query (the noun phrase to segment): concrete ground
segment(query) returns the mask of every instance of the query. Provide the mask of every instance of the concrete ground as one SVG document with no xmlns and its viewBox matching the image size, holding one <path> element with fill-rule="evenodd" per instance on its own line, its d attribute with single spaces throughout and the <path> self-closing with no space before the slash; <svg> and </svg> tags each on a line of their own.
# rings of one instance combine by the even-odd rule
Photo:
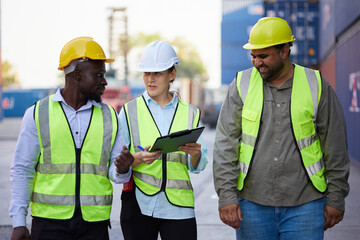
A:
<svg viewBox="0 0 360 240">
<path fill-rule="evenodd" d="M 198 175 L 191 175 L 195 196 L 195 208 L 198 230 L 198 240 L 222 240 L 235 239 L 235 231 L 221 222 L 218 217 L 217 204 L 218 199 L 213 187 L 212 174 L 212 155 L 213 143 L 215 136 L 214 130 L 208 128 L 204 131 L 203 136 L 208 148 L 210 161 L 206 169 Z M 8 215 L 8 211 L 10 199 L 10 191 L 9 170 L 13 157 L 17 139 L 20 130 L 21 122 L 21 118 L 5 118 L 0 123 L 0 192 L 1 196 L 0 207 L 0 240 L 10 239 L 12 221 Z M 350 179 L 349 179 L 351 190 L 346 200 L 346 208 L 344 220 L 333 228 L 326 231 L 324 240 L 351 240 L 360 239 L 360 187 L 360 165 L 357 161 L 352 161 Z M 112 229 L 109 231 L 110 235 L 110 239 L 115 239 L 119 240 L 123 239 L 119 221 L 120 209 L 120 201 L 121 185 L 114 186 L 114 197 L 113 208 L 111 216 Z M 28 227 L 31 222 L 31 216 L 27 216 Z"/>
</svg>

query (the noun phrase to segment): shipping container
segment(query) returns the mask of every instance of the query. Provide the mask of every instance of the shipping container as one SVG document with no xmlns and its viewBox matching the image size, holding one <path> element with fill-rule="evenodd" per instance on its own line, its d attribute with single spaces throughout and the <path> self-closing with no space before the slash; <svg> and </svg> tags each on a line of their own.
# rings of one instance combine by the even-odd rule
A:
<svg viewBox="0 0 360 240">
<path fill-rule="evenodd" d="M 360 150 L 359 146 L 360 130 L 360 66 L 359 62 L 360 56 L 360 50 L 359 46 L 360 38 L 360 20 L 359 20 L 349 28 L 342 34 L 338 38 L 336 53 L 336 84 L 337 96 L 338 96 L 342 106 L 346 120 L 347 128 L 349 151 L 350 156 L 360 162 Z"/>
<path fill-rule="evenodd" d="M 250 32 L 252 27 L 260 18 L 265 16 L 272 17 L 279 17 L 285 19 L 289 24 L 296 39 L 292 48 L 291 57 L 291 61 L 301 65 L 314 68 L 318 68 L 319 58 L 319 1 L 315 0 L 297 0 L 289 1 L 289 0 L 254 1 L 222 0 L 221 45 L 221 71 L 221 81 L 223 85 L 230 84 L 236 75 L 236 72 L 252 67 L 249 50 L 244 50 L 242 46 L 248 42 Z"/>
<path fill-rule="evenodd" d="M 285 19 L 289 24 L 295 38 L 291 52 L 291 61 L 307 67 L 317 67 L 319 58 L 319 19 L 319 1 L 311 0 L 278 1 L 272 1 L 264 1 L 265 16 L 270 17 L 279 17 Z"/>
<path fill-rule="evenodd" d="M 336 53 L 334 49 L 329 55 L 322 63 L 320 67 L 321 74 L 330 84 L 335 91 L 336 91 Z"/>
<path fill-rule="evenodd" d="M 337 36 L 344 32 L 350 25 L 354 23 L 359 16 L 360 12 L 360 1 L 358 0 L 335 0 L 335 15 L 335 36 Z"/>
<path fill-rule="evenodd" d="M 222 12 L 221 35 L 221 81 L 222 85 L 229 85 L 236 75 L 237 72 L 248 68 L 252 66 L 250 59 L 250 55 L 248 50 L 243 49 L 243 45 L 247 43 L 249 38 L 249 34 L 252 27 L 263 15 L 263 2 L 259 0 L 222 0 Z"/>
<path fill-rule="evenodd" d="M 336 36 L 335 33 L 335 29 L 334 4 L 335 6 L 334 1 L 336 0 L 324 0 L 320 2 L 320 8 L 319 33 L 319 40 L 320 38 L 319 47 L 319 59 L 321 62 L 326 60 L 325 59 L 330 53 L 330 52 L 334 51 L 335 45 Z"/>
<path fill-rule="evenodd" d="M 3 118 L 4 116 L 2 105 L 2 104 L 0 104 L 0 123 Z M 0 87 L 0 103 L 2 103 L 2 97 L 3 95 L 1 85 Z"/>
<path fill-rule="evenodd" d="M 53 93 L 55 93 L 56 89 L 11 89 L 3 92 L 3 98 L 1 102 L 3 107 L 4 117 L 22 117 L 24 114 L 26 109 L 35 103 L 39 100 Z"/>
</svg>

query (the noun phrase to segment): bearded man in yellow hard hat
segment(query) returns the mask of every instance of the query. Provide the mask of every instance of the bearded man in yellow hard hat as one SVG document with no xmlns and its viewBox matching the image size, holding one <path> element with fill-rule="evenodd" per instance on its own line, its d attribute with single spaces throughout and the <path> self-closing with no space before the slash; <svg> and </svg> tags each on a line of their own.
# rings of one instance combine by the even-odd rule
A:
<svg viewBox="0 0 360 240">
<path fill-rule="evenodd" d="M 131 175 L 130 167 L 134 159 L 127 149 L 123 146 L 118 130 L 118 124 L 117 115 L 114 109 L 101 102 L 101 97 L 107 84 L 105 77 L 105 63 L 114 61 L 106 58 L 101 46 L 90 37 L 80 37 L 72 40 L 65 45 L 60 55 L 59 70 L 64 70 L 65 76 L 65 87 L 60 89 L 54 94 L 40 100 L 34 105 L 26 110 L 22 123 L 22 129 L 19 137 L 11 170 L 11 179 L 12 197 L 9 214 L 13 219 L 13 226 L 12 239 L 30 239 L 30 235 L 26 225 L 27 208 L 30 202 L 32 218 L 31 239 L 96 239 L 109 239 L 108 230 L 112 201 L 112 195 L 113 189 L 110 180 L 119 183 L 127 182 Z"/>
<path fill-rule="evenodd" d="M 217 126 L 214 150 L 214 180 L 216 191 L 219 197 L 219 212 L 221 220 L 226 224 L 236 229 L 237 239 L 323 239 L 325 230 L 332 227 L 343 219 L 345 204 L 344 200 L 349 191 L 348 177 L 349 173 L 349 159 L 347 150 L 345 122 L 341 106 L 333 90 L 327 81 L 321 76 L 319 71 L 300 66 L 290 61 L 290 49 L 295 39 L 287 22 L 281 18 L 267 17 L 259 20 L 251 30 L 249 42 L 243 46 L 250 51 L 253 68 L 238 72 L 229 89 L 221 110 Z"/>
</svg>

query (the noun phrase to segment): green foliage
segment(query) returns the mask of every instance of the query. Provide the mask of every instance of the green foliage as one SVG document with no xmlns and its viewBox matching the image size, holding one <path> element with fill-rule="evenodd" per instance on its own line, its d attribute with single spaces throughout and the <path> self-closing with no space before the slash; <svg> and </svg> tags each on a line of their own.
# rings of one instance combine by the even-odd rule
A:
<svg viewBox="0 0 360 240">
<path fill-rule="evenodd" d="M 16 73 L 14 71 L 12 66 L 9 62 L 5 60 L 2 64 L 2 87 L 7 88 L 5 87 L 15 86 L 19 84 L 18 77 Z"/>
</svg>

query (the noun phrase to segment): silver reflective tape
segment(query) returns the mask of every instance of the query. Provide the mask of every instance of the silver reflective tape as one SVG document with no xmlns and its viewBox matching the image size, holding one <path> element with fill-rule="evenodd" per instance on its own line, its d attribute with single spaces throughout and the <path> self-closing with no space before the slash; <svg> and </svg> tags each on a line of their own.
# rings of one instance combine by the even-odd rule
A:
<svg viewBox="0 0 360 240">
<path fill-rule="evenodd" d="M 192 186 L 190 181 L 185 180 L 171 179 L 167 179 L 166 186 L 166 188 L 175 189 L 189 190 L 193 190 Z"/>
<path fill-rule="evenodd" d="M 192 190 L 191 182 L 187 180 L 171 179 L 167 179 L 166 182 L 166 188 L 178 189 L 191 190 Z M 134 176 L 144 182 L 160 189 L 161 187 L 162 179 L 155 178 L 154 176 L 149 175 L 135 171 L 133 171 Z"/>
<path fill-rule="evenodd" d="M 36 171 L 42 174 L 75 174 L 75 168 L 76 164 L 75 163 L 61 164 L 43 164 L 39 163 L 37 166 Z"/>
<path fill-rule="evenodd" d="M 256 137 L 249 135 L 246 134 L 242 132 L 242 141 L 243 143 L 252 147 L 255 147 L 256 139 Z"/>
<path fill-rule="evenodd" d="M 113 196 L 111 195 L 80 195 L 80 204 L 83 205 L 100 206 L 102 206 L 111 205 L 112 203 Z"/>
<path fill-rule="evenodd" d="M 313 114 L 312 118 L 313 122 L 315 122 L 317 114 L 318 108 L 318 89 L 319 91 L 318 81 L 314 70 L 307 68 L 305 68 L 305 73 L 307 78 L 311 93 L 313 105 Z"/>
<path fill-rule="evenodd" d="M 193 127 L 193 122 L 195 121 L 197 113 L 197 108 L 194 106 L 190 104 L 189 103 L 189 107 L 188 122 L 188 129 L 192 129 Z"/>
<path fill-rule="evenodd" d="M 300 150 L 304 149 L 304 148 L 308 147 L 318 139 L 318 138 L 317 134 L 314 134 L 310 136 L 299 140 L 297 142 Z"/>
<path fill-rule="evenodd" d="M 135 99 L 127 103 L 128 108 L 127 106 L 128 111 L 127 113 L 129 117 L 130 123 L 131 136 L 134 144 L 134 148 L 135 150 L 137 149 L 136 146 L 141 145 L 139 133 L 139 129 L 137 111 L 137 100 Z"/>
<path fill-rule="evenodd" d="M 61 164 L 40 164 L 40 162 L 37 166 L 36 171 L 42 174 L 75 174 L 75 163 Z M 93 174 L 105 177 L 107 177 L 108 173 L 108 169 L 107 166 L 100 166 L 95 164 L 87 163 L 81 163 L 80 166 L 80 170 L 82 174 Z"/>
<path fill-rule="evenodd" d="M 246 176 L 249 168 L 249 165 L 245 164 L 244 162 L 240 161 L 240 168 L 241 172 L 243 172 Z"/>
<path fill-rule="evenodd" d="M 33 192 L 31 199 L 32 202 L 37 203 L 51 205 L 56 205 L 71 206 L 75 205 L 75 196 L 73 195 L 54 195 L 44 194 Z M 112 203 L 112 195 L 81 195 L 80 198 L 80 204 L 83 205 L 96 205 L 94 206 L 103 205 L 111 205 Z"/>
<path fill-rule="evenodd" d="M 31 201 L 35 203 L 45 204 L 50 205 L 64 205 L 68 206 L 75 205 L 75 196 L 73 195 L 52 195 L 44 194 L 33 192 L 32 194 Z"/>
<path fill-rule="evenodd" d="M 241 97 L 243 103 L 245 103 L 245 100 L 248 92 L 250 81 L 251 76 L 252 72 L 252 68 L 249 69 L 245 70 L 244 70 L 242 74 L 240 83 Z"/>
<path fill-rule="evenodd" d="M 315 163 L 307 167 L 306 170 L 309 177 L 311 177 L 322 169 L 324 166 L 323 158 L 322 158 Z"/>
<path fill-rule="evenodd" d="M 161 187 L 161 185 L 162 179 L 159 179 L 153 176 L 138 172 L 134 170 L 133 169 L 133 174 L 134 176 L 142 181 L 147 183 L 151 185 L 160 189 Z"/>
<path fill-rule="evenodd" d="M 103 166 L 89 163 L 82 163 L 81 162 L 80 167 L 81 174 L 93 174 L 105 177 L 109 176 L 108 175 L 108 169 L 107 165 Z"/>
<path fill-rule="evenodd" d="M 178 162 L 186 166 L 187 166 L 187 154 L 175 153 L 170 153 L 172 154 L 167 154 L 167 161 L 170 162 Z"/>
<path fill-rule="evenodd" d="M 101 159 L 99 165 L 105 167 L 107 166 L 110 157 L 111 147 L 111 143 L 113 130 L 113 126 L 112 121 L 111 112 L 108 106 L 102 103 L 101 102 L 101 107 L 103 119 L 103 141 L 102 146 Z"/>
<path fill-rule="evenodd" d="M 51 148 L 49 122 L 49 97 L 40 100 L 38 107 L 39 107 L 38 113 L 39 111 L 39 124 L 41 139 L 43 147 L 43 160 L 44 164 L 51 164 Z"/>
</svg>

